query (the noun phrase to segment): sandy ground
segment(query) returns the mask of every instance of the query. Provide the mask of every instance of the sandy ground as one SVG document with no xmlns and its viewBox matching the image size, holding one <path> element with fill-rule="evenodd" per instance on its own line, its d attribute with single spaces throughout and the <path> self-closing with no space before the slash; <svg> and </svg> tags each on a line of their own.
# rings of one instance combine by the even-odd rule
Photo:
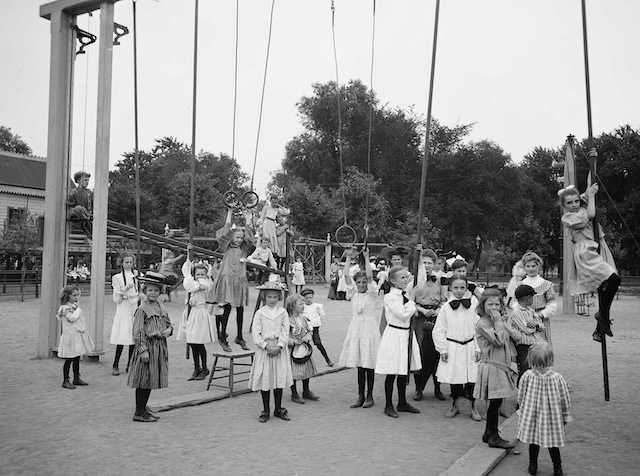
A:
<svg viewBox="0 0 640 476">
<path fill-rule="evenodd" d="M 470 419 L 463 401 L 463 414 L 450 421 L 442 417 L 450 404 L 434 399 L 430 383 L 423 401 L 414 403 L 423 412 L 418 415 L 401 414 L 398 420 L 384 416 L 383 378 L 378 375 L 374 397 L 377 405 L 370 409 L 349 409 L 356 396 L 356 370 L 347 370 L 321 376 L 311 381 L 311 389 L 322 399 L 302 405 L 292 403 L 286 390 L 284 402 L 292 418 L 288 423 L 273 417 L 264 425 L 256 421 L 262 407 L 259 394 L 247 394 L 203 405 L 159 413 L 161 421 L 151 424 L 133 423 L 134 391 L 126 386 L 126 375 L 110 376 L 114 347 L 108 344 L 114 306 L 109 300 L 105 310 L 105 354 L 97 364 L 81 362 L 82 377 L 91 385 L 73 390 L 62 389 L 62 359 L 36 360 L 39 300 L 31 298 L 22 303 L 18 300 L 0 301 L 1 414 L 0 419 L 0 474 L 227 474 L 231 475 L 404 474 L 438 475 L 479 441 L 485 425 Z M 591 341 L 592 318 L 577 316 L 557 316 L 554 320 L 556 367 L 565 376 L 571 388 L 576 422 L 568 427 L 568 445 L 562 450 L 567 474 L 633 474 L 640 463 L 637 451 L 640 441 L 638 406 L 632 396 L 638 395 L 640 376 L 637 320 L 638 299 L 626 298 L 614 302 L 616 337 L 608 340 L 612 401 L 603 403 L 599 346 Z M 170 339 L 170 388 L 151 392 L 152 402 L 205 390 L 207 381 L 186 382 L 192 370 L 192 361 L 185 359 L 185 343 Z M 331 358 L 337 362 L 350 316 L 350 303 L 326 300 L 326 288 L 316 285 L 316 301 L 324 304 L 328 316 L 320 332 Z M 526 474 L 526 447 L 520 456 L 508 455 L 492 474 Z M 167 305 L 172 321 L 177 322 L 182 309 L 182 295 Z M 541 453 L 539 474 L 551 474 L 547 455 Z M 319 370 L 328 369 L 318 351 L 313 354 Z M 235 337 L 235 321 L 232 317 L 229 327 L 230 337 Z M 89 309 L 89 298 L 82 296 L 81 307 Z M 245 319 L 245 336 L 249 339 L 249 319 Z M 218 344 L 209 344 L 208 350 L 220 349 Z M 251 309 L 256 295 L 252 289 Z"/>
</svg>

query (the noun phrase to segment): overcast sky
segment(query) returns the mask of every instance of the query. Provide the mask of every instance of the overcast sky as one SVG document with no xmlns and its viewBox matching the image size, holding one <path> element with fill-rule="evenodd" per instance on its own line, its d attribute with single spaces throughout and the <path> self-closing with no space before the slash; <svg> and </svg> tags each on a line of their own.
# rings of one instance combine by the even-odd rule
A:
<svg viewBox="0 0 640 476">
<path fill-rule="evenodd" d="M 433 115 L 446 125 L 476 123 L 471 140 L 489 139 L 495 141 L 517 162 L 535 146 L 556 147 L 570 134 L 586 138 L 587 128 L 580 0 L 441 0 Z M 257 155 L 256 188 L 261 192 L 282 160 L 286 143 L 301 131 L 295 102 L 312 91 L 311 84 L 335 79 L 331 31 L 331 0 L 276 0 L 261 136 Z M 149 149 L 157 137 L 170 136 L 191 143 L 193 30 L 194 0 L 138 0 L 140 148 Z M 50 41 L 49 22 L 39 17 L 39 0 L 0 0 L 0 124 L 9 127 L 32 147 L 35 155 L 46 156 Z M 627 123 L 640 128 L 640 0 L 587 0 L 593 124 L 596 135 Z M 435 4 L 435 0 L 377 0 L 374 88 L 381 103 L 426 114 Z M 231 154 L 232 140 L 235 0 L 200 0 L 197 150 Z M 250 174 L 254 158 L 271 0 L 240 0 L 239 78 L 235 156 L 245 171 Z M 341 84 L 357 77 L 369 86 L 371 52 L 372 0 L 335 0 L 337 45 Z M 74 127 L 72 169 L 94 169 L 98 45 L 94 44 L 75 61 Z M 111 167 L 119 160 L 123 152 L 133 150 L 133 85 L 132 34 L 114 48 Z M 115 21 L 132 28 L 132 0 L 120 0 L 115 7 Z M 79 16 L 77 25 L 96 34 L 99 30 L 99 14 Z"/>
</svg>

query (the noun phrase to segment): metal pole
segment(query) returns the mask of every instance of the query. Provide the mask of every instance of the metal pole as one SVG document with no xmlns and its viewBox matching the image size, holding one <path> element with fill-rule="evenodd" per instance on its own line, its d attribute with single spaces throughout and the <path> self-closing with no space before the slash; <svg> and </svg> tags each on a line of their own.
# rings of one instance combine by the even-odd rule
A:
<svg viewBox="0 0 640 476">
<path fill-rule="evenodd" d="M 587 111 L 589 148 L 594 149 L 594 142 L 592 124 L 590 86 L 588 52 L 586 9 L 586 1 L 582 0 L 582 15 L 583 37 L 585 73 Z M 609 401 L 610 397 L 607 351 L 606 342 L 606 334 L 601 332 L 602 337 L 601 342 L 602 365 L 603 369 L 604 396 L 605 401 Z M 591 180 L 595 183 L 597 179 L 596 173 L 597 157 L 589 157 Z M 594 239 L 598 245 L 599 251 L 599 227 L 596 213 L 592 219 Z M 595 195 L 593 199 L 595 202 Z"/>
<path fill-rule="evenodd" d="M 140 219 L 141 215 L 140 204 L 140 188 L 139 165 L 139 131 L 138 98 L 138 86 L 137 81 L 138 77 L 137 62 L 137 27 L 136 0 L 133 0 L 132 4 L 133 8 L 133 51 L 134 85 L 134 147 L 135 169 L 135 192 L 136 207 L 135 211 L 136 217 L 136 258 L 137 268 L 140 269 L 141 265 L 141 249 L 140 230 L 141 226 Z"/>
<path fill-rule="evenodd" d="M 194 213 L 195 205 L 195 173 L 196 151 L 196 124 L 197 112 L 196 108 L 197 96 L 197 66 L 198 44 L 198 22 L 199 0 L 195 0 L 194 31 L 194 49 L 193 72 L 193 89 L 192 112 L 192 133 L 191 156 L 191 175 L 190 208 L 190 242 L 192 246 L 194 242 L 195 224 L 195 217 Z M 190 255 L 188 258 L 193 259 Z"/>
</svg>

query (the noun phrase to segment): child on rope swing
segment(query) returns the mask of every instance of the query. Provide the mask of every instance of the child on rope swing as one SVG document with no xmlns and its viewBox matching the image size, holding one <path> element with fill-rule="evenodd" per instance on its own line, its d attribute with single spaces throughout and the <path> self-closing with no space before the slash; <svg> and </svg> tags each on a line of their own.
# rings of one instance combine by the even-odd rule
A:
<svg viewBox="0 0 640 476">
<path fill-rule="evenodd" d="M 602 333 L 613 336 L 611 329 L 610 308 L 622 280 L 617 273 L 613 257 L 605 241 L 603 231 L 598 229 L 599 239 L 597 243 L 591 219 L 595 216 L 595 197 L 599 188 L 598 184 L 591 184 L 591 174 L 587 180 L 587 189 L 585 194 L 580 195 L 576 187 L 571 185 L 559 191 L 560 202 L 565 211 L 561 221 L 569 228 L 571 240 L 573 244 L 573 264 L 568 277 L 570 294 L 575 295 L 588 293 L 598 290 L 599 308 L 595 315 L 597 326 L 592 336 L 593 340 L 600 342 L 602 338 Z"/>
<path fill-rule="evenodd" d="M 248 281 L 246 275 L 246 260 L 251 251 L 253 244 L 253 231 L 251 227 L 251 212 L 247 211 L 245 217 L 245 228 L 232 225 L 233 209 L 228 209 L 227 215 L 224 227 L 217 231 L 216 235 L 219 245 L 219 249 L 223 254 L 218 275 L 209 302 L 214 302 L 223 308 L 223 314 L 216 317 L 216 325 L 220 344 L 224 351 L 231 352 L 232 350 L 228 343 L 227 325 L 232 308 L 236 308 L 237 334 L 235 341 L 244 350 L 249 350 L 242 333 L 244 306 L 248 305 Z"/>
<path fill-rule="evenodd" d="M 176 338 L 178 340 L 185 340 L 191 349 L 194 362 L 194 372 L 188 380 L 202 380 L 209 374 L 205 344 L 216 342 L 216 327 L 212 321 L 212 317 L 207 308 L 207 296 L 212 286 L 212 282 L 208 275 L 208 267 L 202 263 L 192 263 L 192 244 L 187 244 L 188 257 L 182 267 L 183 281 L 183 287 L 187 293 L 185 297 L 186 305 L 182 315 Z"/>
</svg>

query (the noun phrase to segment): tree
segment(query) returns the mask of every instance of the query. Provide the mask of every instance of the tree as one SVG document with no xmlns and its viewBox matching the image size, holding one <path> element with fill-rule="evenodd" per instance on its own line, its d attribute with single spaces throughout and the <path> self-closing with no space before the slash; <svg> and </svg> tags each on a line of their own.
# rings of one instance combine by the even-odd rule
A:
<svg viewBox="0 0 640 476">
<path fill-rule="evenodd" d="M 1 247 L 8 251 L 12 251 L 19 254 L 22 262 L 21 285 L 21 300 L 24 300 L 24 286 L 27 268 L 26 265 L 27 261 L 34 256 L 33 252 L 40 246 L 40 242 L 38 228 L 38 218 L 25 209 L 22 213 L 18 213 L 10 219 L 6 219 L 0 237 Z"/>
<path fill-rule="evenodd" d="M 4 126 L 0 126 L 0 150 L 26 155 L 32 155 L 32 150 L 27 143 L 23 141 L 21 137 L 12 133 L 10 128 Z"/>
</svg>

